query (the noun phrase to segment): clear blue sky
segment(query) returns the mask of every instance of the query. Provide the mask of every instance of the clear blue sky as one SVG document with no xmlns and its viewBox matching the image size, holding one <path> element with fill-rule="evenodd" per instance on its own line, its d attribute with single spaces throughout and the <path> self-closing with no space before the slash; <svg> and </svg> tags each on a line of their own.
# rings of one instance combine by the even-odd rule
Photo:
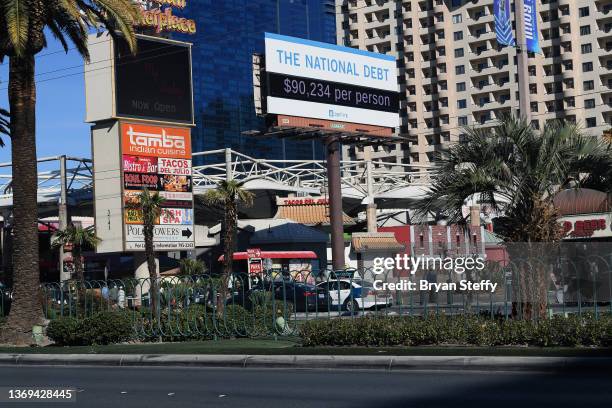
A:
<svg viewBox="0 0 612 408">
<path fill-rule="evenodd" d="M 85 111 L 85 104 L 83 62 L 80 56 L 73 50 L 67 54 L 63 52 L 61 45 L 48 35 L 49 46 L 40 53 L 36 60 L 37 84 L 37 152 L 39 157 L 53 156 L 64 154 L 80 157 L 91 157 L 89 125 L 84 123 Z M 8 83 L 8 58 L 0 67 L 0 106 L 8 109 L 7 89 Z M 0 149 L 0 162 L 7 162 L 11 160 L 10 141 L 5 139 L 6 146 Z"/>
</svg>

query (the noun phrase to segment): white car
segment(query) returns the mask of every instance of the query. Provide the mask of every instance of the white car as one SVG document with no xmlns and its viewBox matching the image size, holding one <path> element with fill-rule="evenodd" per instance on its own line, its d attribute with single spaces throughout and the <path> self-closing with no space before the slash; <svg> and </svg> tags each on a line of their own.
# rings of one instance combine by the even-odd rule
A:
<svg viewBox="0 0 612 408">
<path fill-rule="evenodd" d="M 316 286 L 327 290 L 330 297 L 330 309 L 338 310 L 339 307 L 352 312 L 377 307 L 385 307 L 393 305 L 393 298 L 390 294 L 382 292 L 378 292 L 374 290 L 372 283 L 365 281 L 345 279 L 340 279 L 321 282 Z"/>
</svg>

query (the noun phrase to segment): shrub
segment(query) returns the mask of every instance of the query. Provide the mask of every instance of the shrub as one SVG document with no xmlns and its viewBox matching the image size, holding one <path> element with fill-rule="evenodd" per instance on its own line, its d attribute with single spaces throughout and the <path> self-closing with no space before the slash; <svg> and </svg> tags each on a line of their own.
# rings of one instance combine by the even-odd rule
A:
<svg viewBox="0 0 612 408">
<path fill-rule="evenodd" d="M 95 314 L 83 320 L 79 323 L 78 328 L 86 345 L 93 345 L 91 344 L 102 345 L 113 344 L 127 341 L 134 338 L 134 334 L 133 321 L 128 313 L 121 311 L 104 311 Z"/>
<path fill-rule="evenodd" d="M 62 317 L 51 321 L 46 330 L 47 335 L 56 345 L 69 346 L 81 345 L 83 340 L 78 330 L 79 324 L 78 320 L 73 317 Z"/>
<path fill-rule="evenodd" d="M 483 346 L 513 345 L 560 346 L 608 346 L 612 344 L 612 318 L 608 315 L 601 316 L 597 319 L 591 315 L 562 317 L 558 316 L 537 322 L 493 319 L 480 316 L 442 316 L 432 317 L 368 317 L 349 319 L 315 320 L 304 323 L 300 328 L 300 333 L 304 346 L 383 346 L 449 344 Z"/>
</svg>

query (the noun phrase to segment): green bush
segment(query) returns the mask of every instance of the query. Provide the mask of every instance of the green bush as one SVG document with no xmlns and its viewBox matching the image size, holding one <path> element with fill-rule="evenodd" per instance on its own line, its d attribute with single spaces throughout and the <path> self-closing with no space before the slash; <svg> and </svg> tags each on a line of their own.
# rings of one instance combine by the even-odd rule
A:
<svg viewBox="0 0 612 408">
<path fill-rule="evenodd" d="M 506 345 L 533 345 L 545 347 L 556 346 L 608 346 L 612 344 L 612 318 L 608 315 L 603 315 L 596 319 L 593 315 L 563 317 L 559 316 L 537 322 L 513 320 L 498 320 L 480 316 L 442 316 L 432 317 L 369 317 L 350 319 L 313 320 L 305 323 L 299 327 L 304 346 L 372 346 L 451 345 L 495 346 Z"/>
<path fill-rule="evenodd" d="M 57 345 L 64 346 L 87 345 L 104 345 L 118 343 L 130 340 L 134 338 L 134 332 L 133 323 L 128 313 L 117 311 L 103 311 L 82 320 L 78 320 L 72 317 L 62 317 L 51 321 L 47 329 L 47 336 Z"/>
<path fill-rule="evenodd" d="M 104 311 L 95 314 L 81 321 L 78 328 L 86 345 L 93 345 L 91 344 L 102 345 L 113 344 L 127 341 L 134 338 L 134 334 L 133 322 L 130 316 L 127 312 L 117 311 Z"/>
<path fill-rule="evenodd" d="M 79 322 L 76 318 L 70 317 L 62 317 L 51 321 L 46 330 L 47 335 L 56 345 L 69 346 L 81 345 L 83 340 L 79 332 Z"/>
</svg>

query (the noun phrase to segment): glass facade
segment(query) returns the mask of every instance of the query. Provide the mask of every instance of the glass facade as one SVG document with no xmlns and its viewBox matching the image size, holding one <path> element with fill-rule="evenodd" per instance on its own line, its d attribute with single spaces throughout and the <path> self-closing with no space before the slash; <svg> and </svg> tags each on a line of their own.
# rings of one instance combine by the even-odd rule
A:
<svg viewBox="0 0 612 408">
<path fill-rule="evenodd" d="M 193 132 L 193 152 L 218 149 L 229 147 L 253 157 L 271 159 L 305 159 L 322 158 L 323 150 L 321 143 L 303 142 L 256 137 L 243 135 L 245 131 L 264 129 L 264 121 L 256 116 L 253 101 L 252 54 L 264 52 L 264 32 L 273 32 L 320 41 L 335 43 L 335 8 L 333 0 L 191 0 L 182 14 L 197 21 L 198 33 L 194 36 L 173 34 L 173 38 L 193 42 L 193 67 L 195 112 L 197 128 Z"/>
</svg>

